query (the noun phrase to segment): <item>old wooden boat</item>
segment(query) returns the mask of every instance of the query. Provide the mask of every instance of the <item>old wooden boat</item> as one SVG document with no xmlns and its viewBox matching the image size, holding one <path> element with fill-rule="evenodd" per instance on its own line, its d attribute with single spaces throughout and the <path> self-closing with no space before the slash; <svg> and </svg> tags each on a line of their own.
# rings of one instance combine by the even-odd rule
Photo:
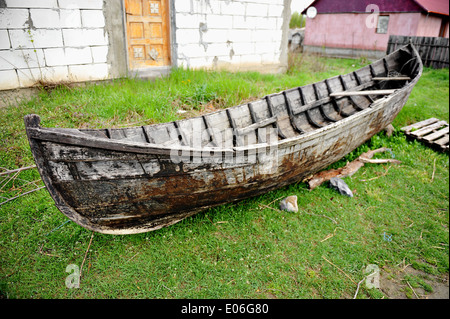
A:
<svg viewBox="0 0 450 319">
<path fill-rule="evenodd" d="M 340 159 L 390 124 L 403 107 L 422 72 L 422 62 L 415 48 L 410 44 L 350 74 L 336 76 L 323 81 L 273 94 L 249 103 L 232 107 L 198 117 L 160 124 L 128 128 L 86 129 L 45 128 L 40 126 L 40 118 L 33 114 L 25 116 L 26 131 L 34 158 L 41 177 L 60 211 L 73 221 L 90 230 L 110 234 L 131 234 L 155 230 L 170 225 L 207 208 L 257 195 L 303 179 Z"/>
</svg>

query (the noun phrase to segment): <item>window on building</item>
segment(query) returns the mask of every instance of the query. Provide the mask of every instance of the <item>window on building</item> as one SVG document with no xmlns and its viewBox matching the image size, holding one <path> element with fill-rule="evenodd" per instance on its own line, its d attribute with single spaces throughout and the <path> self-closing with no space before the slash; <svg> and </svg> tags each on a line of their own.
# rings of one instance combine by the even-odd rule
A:
<svg viewBox="0 0 450 319">
<path fill-rule="evenodd" d="M 385 34 L 388 32 L 389 16 L 387 15 L 380 15 L 378 18 L 376 33 Z"/>
</svg>

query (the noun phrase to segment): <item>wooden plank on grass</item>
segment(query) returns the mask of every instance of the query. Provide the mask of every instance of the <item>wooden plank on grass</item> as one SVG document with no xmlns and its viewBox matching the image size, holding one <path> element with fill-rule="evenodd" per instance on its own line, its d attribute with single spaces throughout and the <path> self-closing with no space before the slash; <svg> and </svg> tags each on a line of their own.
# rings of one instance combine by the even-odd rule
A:
<svg viewBox="0 0 450 319">
<path fill-rule="evenodd" d="M 417 137 L 421 137 L 434 131 L 440 128 L 446 124 L 448 124 L 444 121 L 440 121 L 438 122 L 427 126 L 420 129 L 416 131 L 410 132 L 410 134 Z"/>
<path fill-rule="evenodd" d="M 449 136 L 447 133 L 445 136 L 439 139 L 434 141 L 434 143 L 439 145 L 444 146 L 447 144 L 447 148 L 448 147 L 449 141 Z"/>
<path fill-rule="evenodd" d="M 424 143 L 428 146 L 436 150 L 444 152 L 449 152 L 449 124 L 444 121 L 440 121 L 434 117 L 429 119 L 407 126 L 400 128 L 404 132 L 408 138 L 414 139 Z M 411 131 L 414 129 L 419 129 L 417 130 Z"/>
<path fill-rule="evenodd" d="M 412 124 L 401 128 L 402 131 L 408 132 L 412 130 L 413 129 L 419 129 L 428 125 L 435 123 L 439 121 L 437 118 L 432 118 Z"/>
<path fill-rule="evenodd" d="M 431 134 L 424 136 L 423 139 L 430 142 L 439 138 L 443 136 L 444 136 L 449 133 L 449 127 L 446 127 L 446 128 L 439 130 Z"/>
</svg>

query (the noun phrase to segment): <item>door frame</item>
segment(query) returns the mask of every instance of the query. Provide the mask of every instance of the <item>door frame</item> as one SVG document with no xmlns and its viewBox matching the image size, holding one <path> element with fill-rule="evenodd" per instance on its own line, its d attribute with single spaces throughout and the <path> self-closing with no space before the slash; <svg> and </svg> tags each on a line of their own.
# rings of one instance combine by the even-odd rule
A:
<svg viewBox="0 0 450 319">
<path fill-rule="evenodd" d="M 170 65 L 164 66 L 157 66 L 142 68 L 135 69 L 131 69 L 129 61 L 130 61 L 128 46 L 127 29 L 127 24 L 125 4 L 125 0 L 121 0 L 122 10 L 123 32 L 124 39 L 126 63 L 127 67 L 127 75 L 131 77 L 144 78 L 152 78 L 159 77 L 170 74 L 171 69 L 177 66 L 176 41 L 175 42 L 176 36 L 175 11 L 174 0 L 168 0 L 168 8 L 169 12 L 168 16 L 169 40 L 169 45 L 168 43 L 170 58 Z"/>
</svg>

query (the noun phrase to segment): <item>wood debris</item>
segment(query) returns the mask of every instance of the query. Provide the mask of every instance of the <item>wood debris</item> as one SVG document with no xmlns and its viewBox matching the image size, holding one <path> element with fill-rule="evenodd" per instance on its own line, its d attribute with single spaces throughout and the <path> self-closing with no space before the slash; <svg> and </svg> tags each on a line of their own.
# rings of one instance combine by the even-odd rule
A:
<svg viewBox="0 0 450 319">
<path fill-rule="evenodd" d="M 346 177 L 351 176 L 367 163 L 379 164 L 382 163 L 393 163 L 398 164 L 402 162 L 394 159 L 371 159 L 375 154 L 389 150 L 388 148 L 380 148 L 378 149 L 369 151 L 363 154 L 353 161 L 348 163 L 343 167 L 341 168 L 318 172 L 305 180 L 311 190 L 334 177 L 342 178 Z"/>
</svg>

